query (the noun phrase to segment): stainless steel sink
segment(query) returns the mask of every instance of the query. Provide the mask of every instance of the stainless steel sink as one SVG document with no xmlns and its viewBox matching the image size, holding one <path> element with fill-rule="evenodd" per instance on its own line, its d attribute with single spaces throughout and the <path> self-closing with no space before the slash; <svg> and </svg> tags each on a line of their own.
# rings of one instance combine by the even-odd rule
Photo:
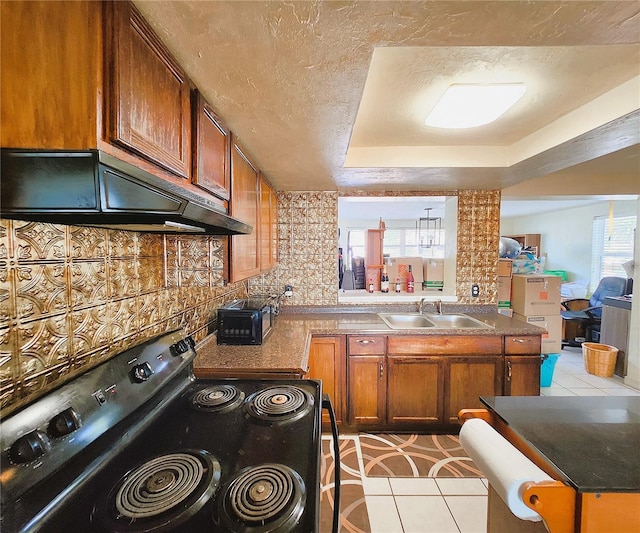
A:
<svg viewBox="0 0 640 533">
<path fill-rule="evenodd" d="M 423 315 L 418 313 L 379 313 L 378 315 L 387 325 L 389 327 L 393 329 L 400 329 L 431 328 L 435 327 L 435 324 L 429 320 Z"/>
<path fill-rule="evenodd" d="M 392 329 L 420 329 L 431 328 L 450 329 L 491 328 L 493 327 L 473 318 L 463 314 L 431 314 L 409 313 L 379 313 L 378 316 Z"/>
<path fill-rule="evenodd" d="M 491 326 L 473 318 L 463 314 L 430 314 L 426 317 L 438 327 L 453 328 L 491 328 Z"/>
</svg>

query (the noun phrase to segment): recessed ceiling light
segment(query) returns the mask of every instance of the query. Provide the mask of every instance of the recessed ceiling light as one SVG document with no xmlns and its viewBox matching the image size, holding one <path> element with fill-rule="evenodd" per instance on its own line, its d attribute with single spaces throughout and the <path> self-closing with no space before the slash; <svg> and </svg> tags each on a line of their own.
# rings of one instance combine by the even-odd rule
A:
<svg viewBox="0 0 640 533">
<path fill-rule="evenodd" d="M 435 127 L 456 129 L 469 128 L 487 124 L 494 121 L 515 104 L 524 94 L 526 89 L 523 83 L 513 84 L 454 84 L 450 86 L 425 120 L 426 125 Z"/>
</svg>

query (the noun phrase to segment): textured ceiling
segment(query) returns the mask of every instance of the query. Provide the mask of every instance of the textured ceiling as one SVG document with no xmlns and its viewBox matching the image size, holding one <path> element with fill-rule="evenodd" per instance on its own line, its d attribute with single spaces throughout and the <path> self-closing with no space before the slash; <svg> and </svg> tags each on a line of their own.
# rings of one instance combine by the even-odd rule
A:
<svg viewBox="0 0 640 533">
<path fill-rule="evenodd" d="M 574 172 L 588 177 L 578 194 L 590 194 L 586 182 L 612 181 L 607 169 L 616 167 L 615 188 L 622 194 L 640 194 L 640 2 L 632 1 L 392 1 L 134 1 L 138 7 L 277 190 L 405 190 L 506 189 L 517 197 L 519 186 L 539 180 L 551 195 L 561 176 Z M 426 112 L 449 82 L 488 81 L 527 81 L 527 96 L 496 125 L 455 132 L 445 132 L 424 126 Z M 597 162 L 597 171 L 585 167 L 589 161 Z"/>
</svg>

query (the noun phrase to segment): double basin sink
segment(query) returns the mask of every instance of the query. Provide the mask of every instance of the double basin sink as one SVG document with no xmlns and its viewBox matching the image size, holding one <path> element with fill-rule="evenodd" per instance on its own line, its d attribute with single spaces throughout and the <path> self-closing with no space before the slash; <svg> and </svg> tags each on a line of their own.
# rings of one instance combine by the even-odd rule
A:
<svg viewBox="0 0 640 533">
<path fill-rule="evenodd" d="M 482 329 L 491 328 L 493 327 L 464 314 L 434 314 L 412 313 L 379 313 L 378 315 L 390 329 L 421 329 L 430 328 L 453 329 L 471 329 L 469 328 Z"/>
</svg>

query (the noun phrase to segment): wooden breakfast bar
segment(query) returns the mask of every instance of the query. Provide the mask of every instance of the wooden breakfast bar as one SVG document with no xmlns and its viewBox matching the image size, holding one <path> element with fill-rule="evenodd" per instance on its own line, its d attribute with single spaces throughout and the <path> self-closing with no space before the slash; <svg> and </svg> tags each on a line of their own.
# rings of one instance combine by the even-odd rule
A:
<svg viewBox="0 0 640 533">
<path fill-rule="evenodd" d="M 532 463 L 549 476 L 551 480 L 525 483 L 520 495 L 525 505 L 539 514 L 544 522 L 522 521 L 514 515 L 491 486 L 491 476 L 485 471 L 490 483 L 487 532 L 492 533 L 508 531 L 513 533 L 547 531 L 554 533 L 627 533 L 640 532 L 640 397 L 504 397 L 481 397 L 486 410 L 461 410 L 459 417 L 462 424 L 474 418 L 483 419 Z"/>
</svg>

